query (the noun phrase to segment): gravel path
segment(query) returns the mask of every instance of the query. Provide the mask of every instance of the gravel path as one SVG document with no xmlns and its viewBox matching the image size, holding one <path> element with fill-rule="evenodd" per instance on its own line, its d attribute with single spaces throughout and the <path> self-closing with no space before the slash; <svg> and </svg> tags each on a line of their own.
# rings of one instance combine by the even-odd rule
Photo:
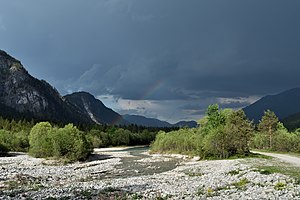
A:
<svg viewBox="0 0 300 200">
<path fill-rule="evenodd" d="M 300 166 L 300 157 L 298 157 L 290 155 L 284 154 L 272 153 L 256 151 L 251 151 L 254 153 L 256 153 L 264 155 L 273 157 L 285 162 L 289 163 L 295 166 Z"/>
</svg>

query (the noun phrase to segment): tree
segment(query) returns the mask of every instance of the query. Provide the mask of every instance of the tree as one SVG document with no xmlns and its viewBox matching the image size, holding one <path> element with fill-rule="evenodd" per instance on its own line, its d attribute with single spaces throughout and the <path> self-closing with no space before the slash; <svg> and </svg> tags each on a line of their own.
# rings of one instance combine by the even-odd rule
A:
<svg viewBox="0 0 300 200">
<path fill-rule="evenodd" d="M 238 154 L 247 154 L 250 152 L 249 149 L 249 143 L 251 138 L 253 134 L 254 128 L 252 122 L 249 121 L 246 116 L 243 110 L 237 110 L 239 111 L 231 112 L 233 113 L 229 116 L 228 121 L 226 128 L 226 132 L 228 132 L 228 136 L 233 144 Z"/>
<path fill-rule="evenodd" d="M 273 137 L 274 132 L 277 130 L 277 125 L 279 121 L 277 117 L 274 112 L 268 110 L 264 112 L 264 115 L 261 120 L 258 126 L 259 131 L 264 134 L 267 134 L 269 139 L 269 148 L 272 149 L 273 145 L 272 143 Z"/>
<path fill-rule="evenodd" d="M 78 160 L 82 160 L 86 159 L 91 152 L 91 148 L 88 143 L 82 132 L 78 130 L 76 126 L 73 126 L 73 124 L 69 124 L 64 127 L 65 128 L 53 129 L 51 137 L 52 141 L 53 149 L 53 156 L 58 157 L 64 157 L 72 161 Z"/>
<path fill-rule="evenodd" d="M 32 129 L 29 136 L 29 143 L 30 145 L 29 154 L 35 157 L 48 157 L 52 156 L 53 153 L 52 150 L 53 147 L 50 134 L 51 134 L 52 129 L 52 125 L 48 122 L 41 122 L 37 124 L 36 124 Z"/>
<path fill-rule="evenodd" d="M 85 137 L 82 132 L 77 129 L 73 124 L 69 124 L 62 128 L 53 128 L 49 122 L 42 122 L 35 125 L 32 129 L 29 136 L 29 141 L 30 147 L 29 152 L 32 156 L 37 157 L 50 157 L 65 158 L 69 160 L 69 161 L 82 160 L 86 159 L 91 152 L 91 148 Z"/>
<path fill-rule="evenodd" d="M 206 112 L 208 122 L 207 124 L 208 126 L 212 126 L 214 128 L 219 127 L 217 126 L 224 125 L 225 123 L 225 116 L 223 112 L 220 112 L 218 104 L 212 104 L 214 105 L 209 105 Z"/>
</svg>

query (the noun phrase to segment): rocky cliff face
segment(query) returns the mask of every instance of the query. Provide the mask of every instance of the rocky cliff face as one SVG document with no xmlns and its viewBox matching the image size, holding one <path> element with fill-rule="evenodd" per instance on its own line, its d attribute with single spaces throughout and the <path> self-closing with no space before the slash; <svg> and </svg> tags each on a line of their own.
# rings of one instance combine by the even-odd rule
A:
<svg viewBox="0 0 300 200">
<path fill-rule="evenodd" d="M 83 113 L 93 121 L 98 124 L 107 124 L 120 125 L 124 125 L 129 124 L 125 119 L 124 121 L 123 117 L 111 109 L 106 107 L 101 101 L 97 99 L 92 95 L 86 92 L 78 92 L 71 94 L 64 97 L 65 98 L 67 103 L 71 104 L 77 107 L 77 109 L 81 111 L 81 113 Z"/>
<path fill-rule="evenodd" d="M 36 79 L 30 75 L 22 65 L 21 62 L 12 57 L 5 52 L 0 50 L 0 101 L 1 115 L 5 117 L 8 116 L 18 116 L 24 118 L 30 119 L 32 118 L 40 120 L 48 120 L 56 122 L 72 122 L 76 123 L 83 122 L 90 122 L 91 120 L 82 115 L 73 105 L 69 105 L 52 86 L 45 81 Z"/>
</svg>

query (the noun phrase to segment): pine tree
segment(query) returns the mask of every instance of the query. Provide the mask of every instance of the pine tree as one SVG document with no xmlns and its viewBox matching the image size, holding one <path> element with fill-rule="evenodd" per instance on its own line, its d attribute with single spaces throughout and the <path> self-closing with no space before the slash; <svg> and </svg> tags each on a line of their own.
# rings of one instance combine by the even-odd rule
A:
<svg viewBox="0 0 300 200">
<path fill-rule="evenodd" d="M 273 146 L 272 143 L 274 132 L 276 131 L 277 127 L 277 125 L 279 121 L 277 117 L 274 112 L 268 110 L 264 112 L 264 115 L 261 120 L 258 126 L 259 131 L 264 134 L 267 134 L 269 139 L 269 147 L 271 150 Z"/>
</svg>

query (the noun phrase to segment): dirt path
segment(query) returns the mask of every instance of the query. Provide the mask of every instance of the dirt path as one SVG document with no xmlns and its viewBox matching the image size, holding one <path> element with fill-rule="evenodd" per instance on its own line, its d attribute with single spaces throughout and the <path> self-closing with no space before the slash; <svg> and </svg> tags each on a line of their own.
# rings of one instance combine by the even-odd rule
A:
<svg viewBox="0 0 300 200">
<path fill-rule="evenodd" d="M 264 155 L 273 157 L 281 160 L 282 161 L 292 164 L 296 166 L 299 166 L 300 168 L 300 157 L 298 157 L 286 154 L 271 153 L 256 151 L 251 151 L 254 153 L 258 153 Z"/>
</svg>

